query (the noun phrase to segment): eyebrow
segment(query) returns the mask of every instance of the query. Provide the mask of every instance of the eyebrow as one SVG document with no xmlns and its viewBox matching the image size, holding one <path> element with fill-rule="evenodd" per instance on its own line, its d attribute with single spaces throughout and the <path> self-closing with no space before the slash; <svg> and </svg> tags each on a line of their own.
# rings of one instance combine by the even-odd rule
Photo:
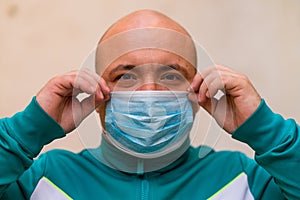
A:
<svg viewBox="0 0 300 200">
<path fill-rule="evenodd" d="M 170 65 L 165 65 L 159 68 L 159 71 L 167 71 L 173 69 L 177 71 L 178 71 L 182 72 L 184 76 L 187 76 L 188 75 L 188 71 L 183 67 L 177 64 L 168 64 Z"/>
<path fill-rule="evenodd" d="M 177 64 L 168 64 L 164 65 L 160 67 L 159 66 L 159 71 L 167 71 L 172 69 L 183 73 L 183 75 L 187 77 L 188 75 L 188 70 L 183 67 Z M 124 70 L 129 71 L 135 68 L 137 66 L 129 64 L 127 65 L 121 64 L 119 65 L 110 72 L 110 74 L 113 74 L 119 71 Z"/>
<path fill-rule="evenodd" d="M 114 73 L 121 70 L 130 70 L 136 67 L 134 66 L 136 65 L 132 65 L 128 64 L 130 65 L 126 65 L 120 64 L 122 65 L 118 65 L 116 68 L 112 69 L 110 73 Z"/>
</svg>

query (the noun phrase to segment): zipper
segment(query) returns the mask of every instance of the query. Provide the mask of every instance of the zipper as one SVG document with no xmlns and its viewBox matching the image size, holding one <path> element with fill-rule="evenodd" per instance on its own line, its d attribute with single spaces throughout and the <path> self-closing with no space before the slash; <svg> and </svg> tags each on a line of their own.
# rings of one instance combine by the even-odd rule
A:
<svg viewBox="0 0 300 200">
<path fill-rule="evenodd" d="M 149 182 L 145 176 L 142 176 L 141 179 L 141 200 L 148 200 L 149 198 Z"/>
<path fill-rule="evenodd" d="M 138 177 L 140 181 L 140 196 L 141 194 L 140 199 L 143 200 L 148 200 L 149 198 L 149 183 L 147 174 L 144 173 L 144 165 L 143 161 L 139 160 L 137 167 L 137 171 Z"/>
</svg>

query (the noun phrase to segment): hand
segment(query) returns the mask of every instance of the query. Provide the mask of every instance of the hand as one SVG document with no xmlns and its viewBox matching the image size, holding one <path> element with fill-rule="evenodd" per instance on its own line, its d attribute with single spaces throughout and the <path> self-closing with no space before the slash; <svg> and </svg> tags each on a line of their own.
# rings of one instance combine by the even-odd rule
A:
<svg viewBox="0 0 300 200">
<path fill-rule="evenodd" d="M 40 105 L 53 119 L 59 123 L 66 133 L 70 132 L 76 128 L 82 121 L 86 117 L 97 107 L 105 101 L 111 97 L 109 96 L 110 90 L 105 81 L 95 73 L 87 69 L 83 69 L 81 70 L 71 71 L 71 72 L 52 78 L 38 93 L 36 97 L 37 101 Z M 86 93 L 91 95 L 80 101 L 75 97 L 81 93 Z"/>
<path fill-rule="evenodd" d="M 195 95 L 191 95 L 190 97 L 192 101 L 197 101 L 199 105 L 209 112 L 216 120 L 219 125 L 223 127 L 223 129 L 230 133 L 231 133 L 247 119 L 248 119 L 257 108 L 261 102 L 261 98 L 259 94 L 258 94 L 248 78 L 244 75 L 234 71 L 226 67 L 217 65 L 213 67 L 206 69 L 201 72 L 196 74 L 191 84 L 191 88 L 195 93 Z M 219 100 L 213 97 L 217 94 L 218 90 L 221 90 L 225 94 Z"/>
</svg>

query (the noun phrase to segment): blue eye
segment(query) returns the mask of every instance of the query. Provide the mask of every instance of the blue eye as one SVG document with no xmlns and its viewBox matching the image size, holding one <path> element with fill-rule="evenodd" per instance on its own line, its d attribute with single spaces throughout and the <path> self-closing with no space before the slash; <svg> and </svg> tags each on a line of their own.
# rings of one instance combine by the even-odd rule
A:
<svg viewBox="0 0 300 200">
<path fill-rule="evenodd" d="M 171 74 L 170 75 L 166 75 L 165 78 L 165 79 L 170 80 L 175 80 L 179 77 L 174 76 L 176 75 Z"/>
<path fill-rule="evenodd" d="M 136 79 L 135 80 L 137 79 L 135 75 L 127 73 L 123 75 L 119 78 L 121 79 L 126 80 Z"/>
<path fill-rule="evenodd" d="M 161 78 L 162 80 L 171 81 L 181 80 L 183 78 L 178 74 L 167 74 L 165 75 Z"/>
</svg>

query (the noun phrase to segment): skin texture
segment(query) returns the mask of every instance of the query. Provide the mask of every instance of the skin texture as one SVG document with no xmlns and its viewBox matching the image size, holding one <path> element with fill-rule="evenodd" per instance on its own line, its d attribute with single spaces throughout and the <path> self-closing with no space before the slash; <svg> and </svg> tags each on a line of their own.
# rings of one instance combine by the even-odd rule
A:
<svg viewBox="0 0 300 200">
<path fill-rule="evenodd" d="M 105 102 L 110 99 L 109 92 L 116 90 L 164 90 L 173 89 L 164 82 L 174 78 L 154 75 L 150 76 L 153 72 L 155 68 L 151 66 L 151 70 L 147 71 L 146 65 L 150 63 L 158 63 L 162 65 L 178 65 L 188 73 L 185 73 L 181 70 L 174 71 L 182 75 L 186 81 L 176 88 L 176 90 L 186 90 L 188 87 L 191 92 L 190 98 L 194 103 L 200 105 L 213 116 L 224 130 L 231 133 L 249 117 L 257 108 L 262 100 L 247 77 L 224 66 L 212 66 L 200 72 L 195 73 L 194 67 L 178 56 L 159 50 L 153 50 L 148 49 L 131 52 L 120 57 L 114 62 L 103 72 L 102 77 L 94 73 L 87 70 L 81 71 L 73 71 L 53 78 L 43 87 L 37 95 L 37 101 L 46 112 L 62 126 L 66 133 L 71 131 L 91 112 L 96 108 L 100 115 L 102 123 L 105 115 Z M 141 10 L 130 14 L 121 19 L 111 26 L 101 39 L 100 43 L 118 33 L 136 28 L 153 27 L 157 27 L 171 29 L 182 33 L 188 36 L 188 34 L 180 25 L 164 15 L 155 11 Z M 119 81 L 133 81 L 132 73 L 138 73 L 138 69 L 145 69 L 144 73 L 139 74 L 142 75 L 143 84 L 139 84 L 132 88 L 119 87 L 125 84 L 118 84 Z M 75 99 L 76 95 L 82 92 L 92 95 L 81 102 Z M 213 99 L 218 90 L 222 90 L 226 94 L 219 100 Z M 114 71 L 114 70 L 121 65 L 124 67 Z M 133 70 L 127 66 L 135 66 Z"/>
</svg>

